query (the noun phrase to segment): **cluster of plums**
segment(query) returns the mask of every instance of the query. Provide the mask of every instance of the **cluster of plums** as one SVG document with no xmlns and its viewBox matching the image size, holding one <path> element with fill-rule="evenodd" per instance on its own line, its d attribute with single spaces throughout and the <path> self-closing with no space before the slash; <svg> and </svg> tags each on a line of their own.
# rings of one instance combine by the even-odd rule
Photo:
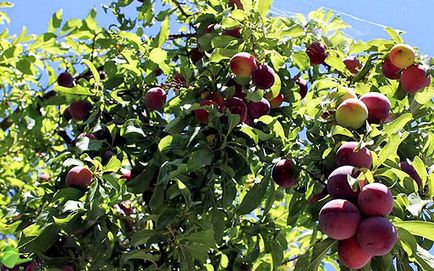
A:
<svg viewBox="0 0 434 271">
<path fill-rule="evenodd" d="M 382 256 L 388 254 L 394 246 L 397 240 L 397 233 L 394 227 L 386 217 L 393 211 L 393 196 L 389 188 L 380 183 L 372 183 L 368 184 L 364 181 L 357 180 L 360 173 L 359 168 L 370 168 L 372 164 L 372 157 L 370 152 L 366 147 L 358 148 L 358 142 L 345 142 L 338 150 L 336 154 L 336 163 L 338 167 L 329 176 L 327 182 L 327 190 L 332 199 L 323 206 L 319 214 L 319 225 L 321 230 L 331 238 L 339 240 L 338 253 L 340 261 L 349 268 L 358 269 L 368 264 L 373 256 Z M 353 190 L 348 181 L 350 177 L 356 179 L 357 188 Z"/>
<path fill-rule="evenodd" d="M 415 62 L 416 54 L 414 50 L 411 46 L 404 44 L 398 44 L 393 46 L 385 60 L 383 64 L 382 69 L 384 76 L 390 79 L 399 79 L 403 90 L 410 94 L 413 94 L 429 85 L 431 81 L 430 77 L 427 73 L 427 67 L 423 65 L 417 64 Z"/>
<path fill-rule="evenodd" d="M 344 127 L 351 129 L 358 129 L 364 125 L 366 121 L 377 124 L 382 123 L 388 120 L 390 113 L 391 104 L 388 98 L 384 95 L 378 92 L 370 92 L 358 98 L 354 91 L 353 92 L 349 87 L 346 94 L 338 101 L 338 105 L 336 111 L 336 123 Z"/>
<path fill-rule="evenodd" d="M 336 112 L 336 122 L 343 127 L 351 129 L 358 129 L 363 126 L 366 120 L 370 123 L 378 124 L 388 121 L 389 117 L 391 104 L 387 97 L 380 93 L 372 92 L 364 95 L 359 99 L 353 90 L 349 89 L 338 101 Z M 384 61 L 382 67 L 383 74 L 386 78 L 393 79 L 399 79 L 403 90 L 409 94 L 413 94 L 430 85 L 431 79 L 427 72 L 427 67 L 423 65 L 415 64 L 416 53 L 411 46 L 403 44 L 398 44 L 392 47 Z M 325 60 L 327 57 L 327 52 L 325 46 L 319 42 L 315 42 L 307 47 L 306 52 L 310 60 L 311 65 L 325 64 Z M 356 74 L 362 69 L 363 65 L 356 57 L 350 56 L 343 60 L 344 64 L 351 73 Z"/>
</svg>

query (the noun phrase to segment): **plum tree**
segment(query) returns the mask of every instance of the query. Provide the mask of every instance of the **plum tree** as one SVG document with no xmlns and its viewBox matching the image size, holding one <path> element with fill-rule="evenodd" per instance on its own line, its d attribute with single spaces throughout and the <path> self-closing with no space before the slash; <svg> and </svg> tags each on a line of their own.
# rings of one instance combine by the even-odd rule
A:
<svg viewBox="0 0 434 271">
<path fill-rule="evenodd" d="M 306 52 L 310 60 L 311 65 L 315 65 L 324 64 L 326 59 L 328 55 L 326 51 L 326 47 L 322 43 L 318 42 L 314 42 L 307 47 Z"/>
<path fill-rule="evenodd" d="M 338 107 L 336 111 L 336 122 L 340 125 L 346 128 L 358 129 L 364 125 L 368 117 L 368 110 L 365 104 L 359 100 L 354 98 L 350 98 L 342 102 Z"/>
<path fill-rule="evenodd" d="M 375 124 L 381 123 L 385 121 L 389 118 L 390 112 L 391 104 L 388 98 L 383 94 L 376 92 L 372 92 L 364 95 L 360 97 L 360 101 L 362 101 L 366 106 L 368 110 L 368 121 L 371 123 L 377 123 Z"/>
<path fill-rule="evenodd" d="M 400 79 L 401 75 L 401 68 L 394 66 L 391 61 L 389 57 L 386 57 L 383 63 L 382 68 L 383 75 L 387 78 L 392 79 Z"/>
<path fill-rule="evenodd" d="M 357 150 L 356 149 L 359 143 L 357 142 L 344 142 L 339 148 L 336 153 L 336 164 L 338 167 L 348 165 L 360 168 L 371 168 L 373 160 L 371 153 L 365 146 Z"/>
<path fill-rule="evenodd" d="M 271 108 L 270 104 L 268 100 L 264 98 L 263 98 L 258 102 L 250 102 L 247 104 L 248 110 L 249 115 L 254 119 L 256 119 L 260 117 L 269 113 Z"/>
<path fill-rule="evenodd" d="M 373 256 L 383 256 L 389 253 L 392 249 L 397 241 L 398 238 L 396 230 L 392 223 L 390 223 L 388 219 L 380 216 L 375 216 L 364 219 L 360 224 L 357 230 L 357 239 L 359 244 L 362 249 L 368 253 Z"/>
<path fill-rule="evenodd" d="M 339 241 L 338 250 L 339 259 L 341 263 L 349 268 L 354 269 L 358 269 L 362 268 L 368 264 L 371 260 L 372 256 L 363 250 L 358 243 L 357 238 L 355 236 L 351 237 L 351 238 Z"/>
<path fill-rule="evenodd" d="M 358 197 L 359 192 L 352 189 L 348 181 L 348 175 L 356 179 L 360 173 L 354 166 L 349 166 L 347 165 L 339 167 L 332 172 L 329 176 L 327 180 L 327 190 L 330 195 L 334 198 L 347 199 L 356 202 Z"/>
<path fill-rule="evenodd" d="M 254 85 L 260 89 L 268 89 L 272 87 L 274 85 L 275 81 L 275 75 L 274 71 L 271 67 L 266 64 L 262 64 L 257 67 L 257 69 L 253 71 L 252 78 Z"/>
<path fill-rule="evenodd" d="M 410 66 L 414 64 L 415 58 L 415 53 L 414 49 L 410 46 L 405 44 L 395 44 L 391 49 L 389 53 L 389 58 L 392 64 L 397 67 L 402 69 Z"/>
<path fill-rule="evenodd" d="M 69 186 L 81 188 L 86 188 L 91 184 L 93 175 L 89 168 L 85 166 L 75 166 L 69 170 L 66 176 L 65 182 L 66 186 Z"/>
<path fill-rule="evenodd" d="M 345 57 L 343 61 L 348 70 L 352 73 L 355 74 L 359 72 L 363 66 L 359 59 L 358 58 L 353 56 Z"/>
<path fill-rule="evenodd" d="M 384 216 L 388 215 L 392 212 L 393 206 L 393 196 L 391 191 L 388 187 L 383 184 L 379 183 L 372 183 L 364 186 L 361 190 L 358 197 L 358 205 L 359 209 L 364 215 L 369 216 Z"/>
<path fill-rule="evenodd" d="M 335 199 L 325 204 L 321 209 L 319 215 L 319 225 L 321 230 L 327 235 L 331 238 L 338 240 L 344 240 L 350 238 L 355 235 L 360 222 L 361 218 L 359 211 L 355 205 L 349 201 L 342 199 Z"/>
<path fill-rule="evenodd" d="M 233 73 L 238 77 L 244 78 L 249 77 L 251 76 L 253 72 L 257 69 L 257 66 L 255 58 L 250 54 L 246 52 L 242 52 L 234 55 L 230 60 L 230 68 Z"/>
<path fill-rule="evenodd" d="M 210 1 L 155 0 L 151 1 L 111 0 L 102 10 L 111 13 L 108 23 L 100 26 L 95 8 L 84 18 L 68 20 L 61 11 L 55 13 L 42 34 L 14 34 L 8 27 L 7 9 L 11 3 L 2 6 L 2 37 L 0 113 L 0 195 L 1 218 L 0 267 L 23 269 L 32 261 L 49 270 L 61 270 L 68 265 L 76 270 L 295 270 L 370 268 L 387 271 L 396 262 L 402 270 L 425 269 L 432 262 L 430 236 L 432 231 L 434 187 L 432 183 L 434 162 L 433 82 L 427 83 L 434 72 L 434 59 L 414 48 L 416 62 L 405 68 L 395 67 L 390 60 L 392 46 L 402 39 L 399 32 L 387 27 L 388 38 L 366 42 L 352 40 L 342 19 L 325 8 L 292 17 L 276 14 L 270 0 Z M 388 192 L 365 184 L 386 183 L 393 195 L 393 223 L 401 234 L 400 245 L 381 258 L 366 253 L 356 236 L 362 220 L 389 214 L 392 200 Z M 418 188 L 396 164 L 405 157 L 413 161 L 412 173 L 401 165 L 423 188 Z M 55 79 L 66 69 L 71 74 L 69 86 Z M 424 76 L 414 76 L 412 70 L 419 65 L 425 67 Z M 384 237 L 371 230 L 377 239 L 373 244 L 368 238 L 365 245 L 382 243 Z M 429 85 L 408 95 L 405 90 L 415 91 L 415 85 Z M 383 93 L 389 101 L 376 97 L 368 93 Z M 418 202 L 424 203 L 422 212 L 415 208 Z M 51 177 L 44 182 L 41 173 Z"/>
<path fill-rule="evenodd" d="M 427 69 L 425 66 L 421 65 L 412 65 L 405 69 L 404 70 L 401 75 L 401 82 L 403 90 L 410 94 L 413 94 L 422 89 L 430 85 L 431 79 L 427 74 Z"/>
<path fill-rule="evenodd" d="M 287 188 L 294 186 L 297 182 L 296 175 L 297 177 L 297 175 L 294 169 L 291 161 L 287 159 L 282 159 L 275 163 L 272 170 L 272 177 L 275 183 L 282 187 Z"/>
<path fill-rule="evenodd" d="M 166 100 L 166 93 L 162 88 L 156 87 L 154 88 L 149 89 L 145 95 L 144 100 L 146 108 L 151 111 L 158 110 L 162 109 Z"/>
<path fill-rule="evenodd" d="M 75 83 L 74 84 L 74 80 L 73 76 L 68 72 L 66 71 L 60 74 L 59 75 L 57 79 L 57 84 L 60 86 L 70 88 L 74 87 Z"/>
</svg>

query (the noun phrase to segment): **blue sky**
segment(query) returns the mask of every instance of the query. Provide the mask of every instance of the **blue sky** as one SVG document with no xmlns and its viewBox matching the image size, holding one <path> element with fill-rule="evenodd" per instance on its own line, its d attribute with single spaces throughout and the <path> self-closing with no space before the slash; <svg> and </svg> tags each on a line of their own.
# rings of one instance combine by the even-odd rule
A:
<svg viewBox="0 0 434 271">
<path fill-rule="evenodd" d="M 418 48 L 423 54 L 434 55 L 434 23 L 432 16 L 434 9 L 434 0 L 419 0 L 415 1 L 401 0 L 366 0 L 362 1 L 352 0 L 274 0 L 272 8 L 276 11 L 294 12 L 307 14 L 311 10 L 321 7 L 326 7 L 337 11 L 353 28 L 346 32 L 354 38 L 366 41 L 377 37 L 388 38 L 380 25 L 385 25 L 408 32 L 404 36 L 406 42 Z M 104 25 L 108 25 L 113 18 L 109 16 L 105 16 L 100 8 L 101 4 L 108 4 L 111 0 L 10 0 L 15 3 L 15 7 L 7 11 L 13 21 L 9 30 L 13 33 L 19 33 L 24 24 L 28 29 L 28 33 L 42 33 L 46 30 L 48 21 L 53 13 L 59 9 L 63 9 L 65 18 L 83 18 L 91 8 L 95 7 L 99 9 L 99 21 Z M 134 12 L 134 8 L 129 8 L 130 12 Z"/>
</svg>

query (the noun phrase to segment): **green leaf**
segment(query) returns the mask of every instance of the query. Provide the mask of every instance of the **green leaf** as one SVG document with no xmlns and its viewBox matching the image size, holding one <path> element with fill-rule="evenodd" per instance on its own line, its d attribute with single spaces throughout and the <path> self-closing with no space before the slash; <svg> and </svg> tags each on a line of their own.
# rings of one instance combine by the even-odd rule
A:
<svg viewBox="0 0 434 271">
<path fill-rule="evenodd" d="M 406 132 L 401 135 L 399 134 L 392 135 L 387 143 L 381 150 L 379 153 L 378 158 L 376 165 L 376 167 L 381 166 L 385 160 L 396 153 L 399 146 L 407 137 L 409 133 L 407 132 Z"/>
<path fill-rule="evenodd" d="M 158 150 L 159 148 L 160 152 L 164 152 L 164 150 L 168 149 L 171 145 L 173 141 L 173 136 L 169 135 L 168 135 L 161 139 L 158 145 Z"/>
<path fill-rule="evenodd" d="M 298 260 L 296 264 L 295 271 L 317 271 L 322 260 L 330 250 L 334 246 L 336 245 L 338 241 L 328 238 L 316 244 L 306 253 Z"/>
<path fill-rule="evenodd" d="M 139 230 L 141 231 L 134 232 L 131 237 L 131 241 L 134 247 L 135 246 L 139 246 L 147 243 L 150 238 L 155 235 L 156 235 L 156 231 L 154 230 Z"/>
<path fill-rule="evenodd" d="M 159 64 L 164 63 L 167 58 L 167 52 L 160 48 L 155 48 L 150 52 L 149 57 L 151 61 L 157 64 Z"/>
<path fill-rule="evenodd" d="M 277 97 L 277 96 L 281 91 L 281 80 L 278 74 L 276 72 L 275 77 L 275 82 L 271 88 L 270 89 L 272 93 L 272 97 Z"/>
<path fill-rule="evenodd" d="M 336 125 L 332 127 L 331 134 L 334 135 L 341 135 L 346 136 L 350 138 L 354 138 L 354 136 L 351 131 L 346 128 L 343 127 L 338 125 Z"/>
<path fill-rule="evenodd" d="M 386 27 L 385 30 L 394 42 L 400 44 L 398 43 L 403 43 L 403 40 L 400 35 L 397 31 L 389 27 Z"/>
<path fill-rule="evenodd" d="M 154 255 L 150 254 L 147 250 L 133 250 L 126 253 L 127 254 L 122 254 L 121 259 L 121 263 L 123 264 L 130 260 L 136 259 L 139 260 L 148 261 L 152 262 L 155 266 L 158 266 L 156 262 L 158 261 L 159 255 Z"/>
<path fill-rule="evenodd" d="M 61 8 L 60 10 L 55 13 L 50 20 L 48 27 L 48 32 L 54 33 L 60 26 L 62 22 L 62 18 L 63 12 Z"/>
<path fill-rule="evenodd" d="M 241 203 L 236 210 L 237 213 L 241 215 L 250 213 L 251 212 L 256 208 L 257 208 L 263 199 L 265 195 L 265 193 L 269 184 L 269 178 L 265 178 L 259 183 L 257 183 L 250 188 L 247 193 L 244 197 Z"/>
<path fill-rule="evenodd" d="M 259 136 L 258 135 L 255 131 L 255 129 L 249 126 L 244 124 L 240 129 L 241 133 L 242 132 L 251 138 L 255 143 L 256 144 L 258 144 L 259 140 Z"/>
<path fill-rule="evenodd" d="M 213 247 L 215 242 L 214 239 L 214 230 L 212 229 L 208 229 L 206 230 L 192 233 L 186 236 L 182 236 L 179 240 L 186 240 L 191 242 L 205 245 L 208 248 Z"/>
<path fill-rule="evenodd" d="M 192 171 L 203 167 L 208 166 L 212 163 L 213 159 L 213 152 L 208 149 L 203 149 L 195 151 L 189 155 L 191 156 L 190 157 L 187 164 L 188 169 Z"/>
<path fill-rule="evenodd" d="M 422 268 L 422 270 L 427 271 L 433 271 L 434 269 L 434 256 L 428 251 L 421 247 L 422 246 L 417 245 L 417 249 L 415 259 L 416 257 L 416 261 Z"/>
<path fill-rule="evenodd" d="M 5 266 L 9 268 L 13 268 L 17 263 L 20 259 L 20 254 L 18 250 L 14 248 L 11 247 L 7 247 L 1 251 L 0 256 L 0 262 Z"/>
<path fill-rule="evenodd" d="M 402 228 L 397 227 L 398 237 L 399 237 L 399 241 L 402 247 L 409 257 L 413 257 L 416 251 L 417 247 L 417 243 L 415 237 L 410 233 L 406 230 Z"/>
<path fill-rule="evenodd" d="M 160 47 L 164 44 L 169 36 L 170 32 L 170 19 L 168 15 L 165 20 L 162 22 L 160 31 L 157 38 L 158 42 L 157 44 L 159 48 Z"/>
<path fill-rule="evenodd" d="M 342 73 L 345 73 L 347 69 L 344 63 L 343 64 L 343 60 L 335 56 L 330 55 L 326 58 L 325 62 L 332 67 L 332 69 L 336 70 Z"/>
<path fill-rule="evenodd" d="M 180 210 L 173 208 L 168 208 L 164 209 L 160 215 L 159 215 L 157 223 L 157 229 L 162 229 L 173 222 L 177 217 L 180 213 Z"/>
<path fill-rule="evenodd" d="M 95 94 L 87 88 L 85 88 L 80 85 L 75 85 L 74 87 L 70 88 L 69 88 L 56 85 L 54 87 L 54 91 L 66 94 L 83 95 L 94 96 Z"/>
<path fill-rule="evenodd" d="M 425 186 L 427 179 L 427 172 L 426 167 L 422 159 L 417 156 L 416 156 L 413 161 L 412 164 L 421 180 L 422 186 L 420 187 L 425 187 Z"/>
<path fill-rule="evenodd" d="M 411 113 L 404 113 L 394 120 L 386 125 L 385 126 L 383 130 L 383 133 L 387 135 L 393 135 L 404 128 L 406 124 L 412 120 L 414 118 L 413 117 Z"/>
<path fill-rule="evenodd" d="M 100 81 L 100 77 L 99 73 L 93 64 L 93 63 L 86 59 L 83 59 L 82 62 L 83 63 L 88 66 L 93 76 L 93 77 L 98 84 Z"/>
<path fill-rule="evenodd" d="M 297 51 L 299 52 L 295 52 L 291 57 L 291 59 L 294 65 L 301 71 L 308 70 L 310 66 L 310 60 L 307 54 L 303 51 Z"/>
<path fill-rule="evenodd" d="M 393 223 L 395 227 L 404 229 L 411 233 L 411 234 L 423 237 L 432 241 L 434 241 L 434 223 L 432 222 L 419 221 L 413 220 L 415 221 L 398 221 Z"/>
<path fill-rule="evenodd" d="M 268 13 L 270 9 L 272 4 L 272 0 L 259 0 L 255 2 L 257 2 L 256 9 L 262 17 L 265 17 Z"/>
<path fill-rule="evenodd" d="M 110 158 L 109 162 L 103 167 L 102 173 L 107 172 L 116 172 L 120 169 L 122 164 L 120 160 L 114 155 Z"/>
<path fill-rule="evenodd" d="M 393 256 L 389 253 L 388 255 L 382 256 L 373 257 L 371 261 L 371 266 L 372 270 L 385 270 L 383 271 L 390 270 L 395 270 L 392 268 L 393 262 Z"/>
</svg>

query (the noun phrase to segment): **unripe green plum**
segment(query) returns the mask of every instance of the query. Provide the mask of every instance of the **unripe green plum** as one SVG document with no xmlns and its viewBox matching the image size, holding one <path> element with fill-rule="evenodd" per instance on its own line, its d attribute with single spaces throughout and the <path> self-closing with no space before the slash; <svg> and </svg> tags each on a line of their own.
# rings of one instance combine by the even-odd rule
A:
<svg viewBox="0 0 434 271">
<path fill-rule="evenodd" d="M 353 98 L 357 99 L 357 95 L 354 90 L 353 88 L 345 87 L 341 87 L 339 91 L 339 92 L 336 93 L 336 92 L 332 94 L 332 96 L 333 98 L 337 96 L 338 96 L 337 99 L 336 104 L 339 105 L 344 101 L 348 99 Z"/>
<path fill-rule="evenodd" d="M 324 205 L 320 211 L 319 216 L 319 225 L 321 230 L 327 235 L 331 238 L 338 240 L 344 240 L 349 238 L 355 235 L 358 226 L 361 220 L 361 216 L 358 209 L 354 204 L 347 200 L 341 199 L 334 199 Z"/>
<path fill-rule="evenodd" d="M 338 107 L 336 111 L 336 122 L 343 127 L 356 130 L 363 126 L 368 117 L 368 110 L 365 104 L 359 100 L 354 98 L 350 98 L 342 102 Z"/>
<path fill-rule="evenodd" d="M 389 215 L 392 211 L 393 207 L 393 196 L 391 190 L 386 186 L 380 183 L 372 183 L 364 186 L 361 190 L 358 197 L 358 205 L 360 210 L 364 215 L 369 216 L 385 216 Z"/>
<path fill-rule="evenodd" d="M 346 240 L 342 240 L 339 242 L 338 249 L 339 261 L 344 265 L 349 268 L 354 269 L 358 269 L 362 268 L 369 263 L 372 257 L 367 252 L 362 249 L 358 243 L 357 238 L 354 236 Z"/>
<path fill-rule="evenodd" d="M 368 253 L 373 256 L 383 256 L 387 254 L 391 251 L 398 239 L 397 233 L 395 228 L 389 220 L 383 217 L 379 216 L 373 216 L 375 217 L 370 217 L 361 222 L 357 231 L 357 239 L 359 244 L 362 249 Z"/>
</svg>

